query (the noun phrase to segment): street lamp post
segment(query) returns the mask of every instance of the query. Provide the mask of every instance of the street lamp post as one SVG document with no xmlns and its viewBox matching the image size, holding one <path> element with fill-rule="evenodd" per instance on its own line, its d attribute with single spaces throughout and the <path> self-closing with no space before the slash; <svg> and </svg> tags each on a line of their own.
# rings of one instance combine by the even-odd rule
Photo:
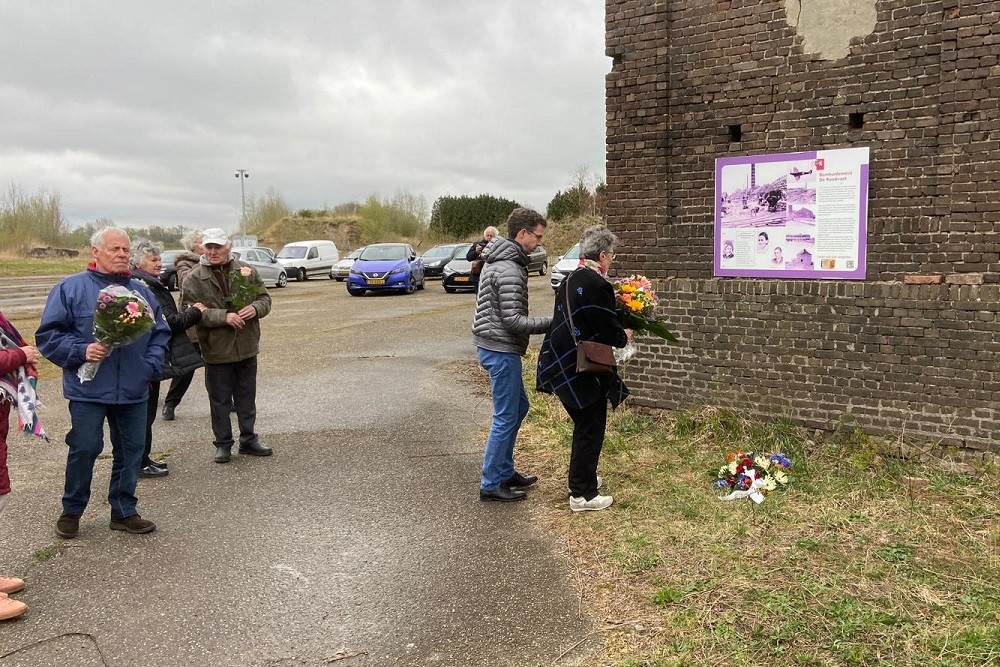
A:
<svg viewBox="0 0 1000 667">
<path fill-rule="evenodd" d="M 246 214 L 245 193 L 245 180 L 251 175 L 244 169 L 238 169 L 235 173 L 235 177 L 240 180 L 241 188 L 242 216 L 240 221 L 239 230 L 241 234 L 245 233 Z"/>
</svg>

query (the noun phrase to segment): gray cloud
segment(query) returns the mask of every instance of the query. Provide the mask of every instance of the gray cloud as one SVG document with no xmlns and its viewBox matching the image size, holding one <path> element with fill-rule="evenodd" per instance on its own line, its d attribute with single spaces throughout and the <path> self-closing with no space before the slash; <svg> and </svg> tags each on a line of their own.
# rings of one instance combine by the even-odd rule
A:
<svg viewBox="0 0 1000 667">
<path fill-rule="evenodd" d="M 543 208 L 556 190 L 567 187 L 570 170 L 585 164 L 601 176 L 604 169 L 604 77 L 611 64 L 603 53 L 604 3 L 599 0 L 479 0 L 251 2 L 186 0 L 157 4 L 105 0 L 73 3 L 44 0 L 8 0 L 0 5 L 0 123 L 0 185 L 15 183 L 31 193 L 44 186 L 61 194 L 64 210 L 73 223 L 108 217 L 129 225 L 233 225 L 239 213 L 239 185 L 232 172 L 237 168 L 249 169 L 248 195 L 276 187 L 293 207 L 316 207 L 404 189 L 432 200 L 441 195 L 492 193 Z"/>
</svg>

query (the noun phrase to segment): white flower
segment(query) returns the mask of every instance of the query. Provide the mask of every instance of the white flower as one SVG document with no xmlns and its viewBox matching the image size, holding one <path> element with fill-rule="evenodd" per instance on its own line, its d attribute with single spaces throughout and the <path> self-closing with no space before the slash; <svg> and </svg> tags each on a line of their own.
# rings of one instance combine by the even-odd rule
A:
<svg viewBox="0 0 1000 667">
<path fill-rule="evenodd" d="M 774 491 L 777 487 L 777 483 L 774 478 L 769 476 L 764 480 L 763 488 L 769 491 Z"/>
<path fill-rule="evenodd" d="M 773 474 L 774 478 L 778 483 L 783 484 L 787 484 L 788 480 L 788 476 L 786 472 L 779 466 L 777 470 L 775 470 Z"/>
<path fill-rule="evenodd" d="M 736 474 L 736 471 L 738 464 L 736 460 L 732 461 L 728 464 L 727 468 L 730 474 Z"/>
<path fill-rule="evenodd" d="M 770 462 L 769 459 L 761 456 L 755 456 L 754 460 L 754 464 L 764 470 L 768 470 L 770 466 Z"/>
</svg>

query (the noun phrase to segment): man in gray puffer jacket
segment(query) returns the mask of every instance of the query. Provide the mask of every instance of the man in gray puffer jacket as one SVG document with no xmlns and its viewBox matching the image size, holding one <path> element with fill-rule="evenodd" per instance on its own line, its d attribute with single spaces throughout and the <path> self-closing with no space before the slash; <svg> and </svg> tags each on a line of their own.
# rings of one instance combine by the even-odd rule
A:
<svg viewBox="0 0 1000 667">
<path fill-rule="evenodd" d="M 489 372 L 494 409 L 490 431 L 486 440 L 479 499 L 486 501 L 516 501 L 527 497 L 523 489 L 537 483 L 537 477 L 523 475 L 515 470 L 513 456 L 514 445 L 519 428 L 528 411 L 529 405 L 522 378 L 522 357 L 526 352 L 531 334 L 545 333 L 549 328 L 551 317 L 528 317 L 527 269 L 528 254 L 541 244 L 547 222 L 543 216 L 531 209 L 517 208 L 507 217 L 508 238 L 495 238 L 483 251 L 481 257 L 485 262 L 480 278 L 473 334 L 481 365 Z"/>
</svg>

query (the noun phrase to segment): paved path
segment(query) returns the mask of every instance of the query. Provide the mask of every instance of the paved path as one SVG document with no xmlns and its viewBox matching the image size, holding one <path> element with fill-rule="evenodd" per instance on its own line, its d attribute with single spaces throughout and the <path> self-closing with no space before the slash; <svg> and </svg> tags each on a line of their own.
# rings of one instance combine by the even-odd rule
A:
<svg viewBox="0 0 1000 667">
<path fill-rule="evenodd" d="M 140 482 L 140 511 L 159 524 L 156 533 L 140 537 L 109 531 L 105 493 L 111 461 L 99 460 L 93 496 L 76 541 L 55 539 L 52 528 L 59 511 L 68 414 L 56 382 L 43 382 L 50 446 L 13 437 L 10 463 L 15 490 L 0 535 L 0 572 L 26 573 L 28 617 L 0 625 L 0 657 L 1 667 L 54 665 L 113 666 L 472 665 L 532 665 L 550 662 L 583 639 L 579 652 L 593 649 L 590 622 L 578 616 L 579 596 L 551 539 L 531 524 L 532 501 L 511 505 L 483 504 L 476 497 L 483 427 L 489 422 L 490 402 L 475 391 L 468 368 L 474 357 L 469 334 L 473 295 L 445 295 L 438 282 L 412 296 L 348 297 L 342 283 L 315 280 L 274 291 L 275 311 L 264 323 L 258 422 L 263 441 L 276 449 L 270 460 L 236 456 L 229 465 L 213 464 L 207 404 L 200 371 L 174 422 L 156 422 L 156 448 L 169 452 L 170 476 Z M 552 309 L 547 278 L 532 278 L 535 315 Z"/>
</svg>

